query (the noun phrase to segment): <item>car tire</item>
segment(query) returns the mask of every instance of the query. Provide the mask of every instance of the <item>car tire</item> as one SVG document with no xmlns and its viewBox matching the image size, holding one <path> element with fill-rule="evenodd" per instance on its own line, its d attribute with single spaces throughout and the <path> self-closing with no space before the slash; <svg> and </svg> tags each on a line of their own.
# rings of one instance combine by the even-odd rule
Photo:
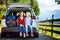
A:
<svg viewBox="0 0 60 40">
<path fill-rule="evenodd" d="M 37 38 L 39 37 L 39 33 L 34 33 L 34 37 Z"/>
</svg>

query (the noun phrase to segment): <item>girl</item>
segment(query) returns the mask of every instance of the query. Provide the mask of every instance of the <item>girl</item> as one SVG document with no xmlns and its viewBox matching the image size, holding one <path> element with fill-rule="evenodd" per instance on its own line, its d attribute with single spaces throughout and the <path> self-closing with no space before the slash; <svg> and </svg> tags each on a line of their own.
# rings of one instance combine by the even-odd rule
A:
<svg viewBox="0 0 60 40">
<path fill-rule="evenodd" d="M 33 36 L 33 29 L 31 24 L 32 20 L 31 17 L 31 13 L 30 12 L 26 12 L 25 24 L 26 28 L 26 35 L 29 36 L 28 33 L 28 25 L 30 27 L 31 31 L 31 36 Z"/>
<path fill-rule="evenodd" d="M 20 36 L 22 36 L 22 32 L 23 32 L 25 28 L 24 27 L 25 22 L 24 19 L 24 12 L 22 11 L 21 10 L 20 15 L 17 20 L 18 22 L 19 27 L 20 25 Z M 25 31 L 23 34 L 25 38 Z"/>
</svg>

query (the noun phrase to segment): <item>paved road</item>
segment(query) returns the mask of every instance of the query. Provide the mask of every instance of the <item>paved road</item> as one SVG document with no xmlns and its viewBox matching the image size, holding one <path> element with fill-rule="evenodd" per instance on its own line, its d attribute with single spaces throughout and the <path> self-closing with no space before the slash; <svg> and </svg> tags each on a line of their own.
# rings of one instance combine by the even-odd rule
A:
<svg viewBox="0 0 60 40">
<path fill-rule="evenodd" d="M 39 34 L 39 37 L 37 38 L 25 39 L 6 39 L 0 38 L 0 40 L 57 40 L 53 38 L 42 34 Z"/>
</svg>

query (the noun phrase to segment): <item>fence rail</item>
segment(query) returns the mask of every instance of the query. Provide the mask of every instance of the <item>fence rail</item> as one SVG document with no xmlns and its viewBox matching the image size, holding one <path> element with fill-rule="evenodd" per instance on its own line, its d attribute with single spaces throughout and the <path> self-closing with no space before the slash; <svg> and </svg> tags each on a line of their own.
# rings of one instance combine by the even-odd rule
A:
<svg viewBox="0 0 60 40">
<path fill-rule="evenodd" d="M 52 25 L 46 24 L 39 24 L 39 26 L 42 26 L 51 27 Z M 52 26 L 55 27 L 60 27 L 60 25 L 54 25 Z"/>
<path fill-rule="evenodd" d="M 40 21 L 39 24 L 40 27 L 38 28 L 42 30 L 42 34 L 44 30 L 46 34 L 47 30 L 49 32 L 51 32 L 51 36 L 53 37 L 53 33 L 59 34 L 60 36 L 60 31 L 54 30 L 54 27 L 60 28 L 60 19 L 54 19 L 54 15 L 52 15 L 52 19 L 50 20 Z M 51 29 L 44 28 L 42 27 L 41 29 L 41 26 L 51 27 Z"/>
<path fill-rule="evenodd" d="M 40 29 L 51 32 L 53 31 L 55 33 L 60 34 L 60 32 L 59 31 L 51 30 L 47 29 L 39 28 Z"/>
</svg>

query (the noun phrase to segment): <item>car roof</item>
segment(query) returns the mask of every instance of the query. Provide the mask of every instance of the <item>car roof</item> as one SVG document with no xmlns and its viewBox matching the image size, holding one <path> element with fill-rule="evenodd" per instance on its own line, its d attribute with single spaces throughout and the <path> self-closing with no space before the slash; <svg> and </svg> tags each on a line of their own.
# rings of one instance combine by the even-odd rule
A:
<svg viewBox="0 0 60 40">
<path fill-rule="evenodd" d="M 27 7 L 11 7 L 6 10 L 27 10 L 31 11 L 31 8 Z"/>
<path fill-rule="evenodd" d="M 9 5 L 8 8 L 17 7 L 24 7 L 31 8 L 31 6 L 25 5 Z"/>
</svg>

